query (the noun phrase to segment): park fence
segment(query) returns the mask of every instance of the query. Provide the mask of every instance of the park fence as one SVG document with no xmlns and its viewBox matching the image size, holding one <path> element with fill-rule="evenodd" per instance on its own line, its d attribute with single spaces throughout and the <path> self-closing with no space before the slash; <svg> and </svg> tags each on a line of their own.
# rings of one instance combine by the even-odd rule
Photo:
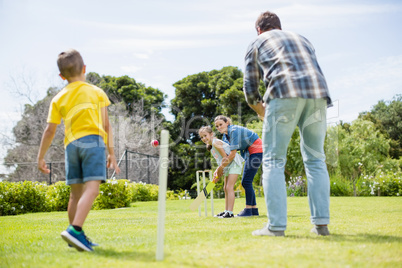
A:
<svg viewBox="0 0 402 268">
<path fill-rule="evenodd" d="M 121 171 L 118 175 L 112 169 L 106 169 L 107 178 L 125 179 L 134 182 L 141 182 L 149 184 L 158 184 L 159 168 L 159 156 L 146 154 L 127 150 L 125 150 L 121 156 L 118 162 Z M 37 168 L 37 162 L 5 163 L 1 164 L 0 180 L 15 181 L 33 181 L 44 182 L 48 184 L 52 184 L 59 181 L 65 181 L 65 161 L 55 161 L 51 162 L 47 162 L 48 167 L 50 170 L 50 174 L 42 174 Z"/>
</svg>

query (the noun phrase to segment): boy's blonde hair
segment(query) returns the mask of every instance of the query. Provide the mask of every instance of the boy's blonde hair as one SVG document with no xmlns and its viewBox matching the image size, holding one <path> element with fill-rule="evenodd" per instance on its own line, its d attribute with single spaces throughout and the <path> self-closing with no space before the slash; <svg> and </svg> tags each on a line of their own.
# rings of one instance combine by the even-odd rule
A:
<svg viewBox="0 0 402 268">
<path fill-rule="evenodd" d="M 80 54 L 77 50 L 73 49 L 70 49 L 63 52 L 61 52 L 58 56 L 57 63 L 60 73 L 64 78 L 68 79 L 68 78 L 77 76 L 81 74 L 84 66 L 84 63 L 82 58 Z"/>
</svg>

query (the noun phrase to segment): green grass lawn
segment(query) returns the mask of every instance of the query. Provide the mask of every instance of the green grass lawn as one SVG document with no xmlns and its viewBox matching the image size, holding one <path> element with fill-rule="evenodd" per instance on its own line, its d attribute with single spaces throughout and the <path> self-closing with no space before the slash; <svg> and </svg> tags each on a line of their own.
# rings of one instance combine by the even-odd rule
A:
<svg viewBox="0 0 402 268">
<path fill-rule="evenodd" d="M 84 227 L 87 235 L 96 242 L 102 244 L 92 252 L 79 252 L 71 248 L 61 239 L 60 234 L 68 225 L 67 212 L 40 213 L 15 216 L 0 217 L 0 267 L 187 267 L 402 267 L 402 199 L 398 197 L 331 197 L 331 219 L 330 230 L 332 235 L 328 237 L 318 237 L 310 233 L 311 228 L 307 198 L 303 197 L 290 197 L 288 201 L 288 227 L 285 237 L 253 237 L 251 232 L 262 227 L 267 221 L 265 204 L 263 198 L 257 198 L 261 217 L 221 219 L 211 217 L 210 205 L 208 201 L 208 217 L 199 217 L 198 212 L 191 212 L 188 208 L 192 200 L 166 201 L 165 260 L 160 262 L 155 261 L 157 215 L 157 202 L 148 202 L 134 203 L 133 207 L 113 210 L 91 211 Z M 215 200 L 215 214 L 224 208 L 224 199 Z M 236 199 L 235 213 L 242 209 L 245 199 Z"/>
</svg>

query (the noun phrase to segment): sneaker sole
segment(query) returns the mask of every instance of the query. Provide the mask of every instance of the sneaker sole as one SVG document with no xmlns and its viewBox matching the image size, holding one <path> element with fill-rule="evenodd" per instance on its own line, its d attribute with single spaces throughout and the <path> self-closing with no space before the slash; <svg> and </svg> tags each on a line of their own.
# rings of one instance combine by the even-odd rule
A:
<svg viewBox="0 0 402 268">
<path fill-rule="evenodd" d="M 84 245 L 78 240 L 72 236 L 66 231 L 63 231 L 61 234 L 62 239 L 64 240 L 70 245 L 75 248 L 79 251 L 92 251 L 92 250 L 88 248 Z"/>
</svg>

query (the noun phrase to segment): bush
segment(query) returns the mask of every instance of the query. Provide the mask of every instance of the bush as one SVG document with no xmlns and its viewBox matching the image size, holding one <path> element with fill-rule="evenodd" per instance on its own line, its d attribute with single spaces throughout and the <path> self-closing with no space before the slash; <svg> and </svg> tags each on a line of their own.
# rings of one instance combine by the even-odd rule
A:
<svg viewBox="0 0 402 268">
<path fill-rule="evenodd" d="M 15 215 L 32 212 L 38 212 L 51 211 L 46 201 L 46 184 L 41 184 L 37 182 L 27 181 L 15 183 L 7 182 L 0 182 L 0 216 L 11 215 Z"/>
<path fill-rule="evenodd" d="M 376 176 L 365 176 L 361 178 L 357 181 L 357 186 L 359 196 L 402 196 L 402 176 L 401 172 L 395 173 L 388 172 L 390 173 L 379 172 Z"/>
<path fill-rule="evenodd" d="M 70 195 L 70 191 L 71 187 L 67 185 L 64 181 L 59 181 L 52 185 L 48 186 L 48 188 L 46 194 L 46 198 L 51 211 L 66 211 L 68 207 L 68 204 Z"/>
<path fill-rule="evenodd" d="M 307 185 L 306 178 L 305 178 L 301 176 L 297 177 L 290 177 L 289 182 L 288 180 L 287 192 L 288 196 L 292 196 L 290 197 L 297 196 L 307 196 Z"/>
<path fill-rule="evenodd" d="M 93 209 L 97 210 L 104 209 L 111 209 L 124 207 L 128 207 L 132 198 L 131 196 L 131 192 L 129 188 L 129 180 L 121 180 L 111 179 L 106 181 L 106 183 L 101 184 L 98 197 L 94 200 Z"/>
<path fill-rule="evenodd" d="M 148 184 L 142 182 L 138 182 L 138 183 L 133 182 L 132 185 L 132 197 L 131 201 L 135 202 L 140 201 L 157 201 L 158 199 L 158 193 L 159 189 L 158 185 Z"/>
<path fill-rule="evenodd" d="M 352 196 L 353 194 L 353 186 L 351 182 L 347 180 L 342 177 L 337 175 L 334 175 L 330 177 L 330 195 L 333 196 Z"/>
<path fill-rule="evenodd" d="M 166 194 L 166 199 L 169 200 L 176 200 L 187 199 L 191 199 L 191 198 L 188 191 L 186 190 L 182 190 L 176 191 L 168 190 Z"/>
</svg>

